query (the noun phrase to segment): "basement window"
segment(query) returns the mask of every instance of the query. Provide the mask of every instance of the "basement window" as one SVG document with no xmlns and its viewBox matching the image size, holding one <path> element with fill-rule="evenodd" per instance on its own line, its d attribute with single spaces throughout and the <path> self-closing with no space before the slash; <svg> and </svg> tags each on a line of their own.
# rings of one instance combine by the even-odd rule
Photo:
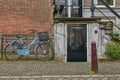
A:
<svg viewBox="0 0 120 80">
<path fill-rule="evenodd" d="M 107 3 L 110 7 L 115 7 L 115 0 L 104 0 L 106 4 Z M 94 2 L 97 8 L 98 7 L 105 7 L 101 2 L 100 0 L 94 0 Z"/>
</svg>

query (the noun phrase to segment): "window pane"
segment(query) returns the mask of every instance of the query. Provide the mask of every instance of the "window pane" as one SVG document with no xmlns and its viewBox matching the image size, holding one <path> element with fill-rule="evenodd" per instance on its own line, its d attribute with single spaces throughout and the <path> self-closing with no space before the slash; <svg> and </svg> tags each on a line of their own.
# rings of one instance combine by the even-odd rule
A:
<svg viewBox="0 0 120 80">
<path fill-rule="evenodd" d="M 67 17 L 68 16 L 68 12 L 67 14 L 68 11 L 67 8 L 64 8 L 63 12 L 61 14 L 62 17 Z"/>
<path fill-rule="evenodd" d="M 107 3 L 109 5 L 113 5 L 113 0 L 104 0 L 106 4 Z M 101 2 L 101 1 L 98 0 L 98 5 L 103 5 Z"/>
<path fill-rule="evenodd" d="M 62 14 L 61 12 L 61 16 L 66 16 L 67 18 L 68 14 L 72 16 L 70 17 L 82 17 L 82 5 L 81 7 L 82 3 L 82 0 L 70 0 L 71 2 L 69 5 L 71 6 L 68 6 L 68 2 L 70 1 L 66 0 L 57 0 L 57 4 L 62 5 L 64 5 L 64 8 Z M 68 13 L 68 11 L 71 11 L 71 14 Z"/>
<path fill-rule="evenodd" d="M 73 1 L 72 5 L 74 6 L 78 6 L 79 4 L 78 5 L 78 0 L 73 0 L 72 3 Z"/>
<path fill-rule="evenodd" d="M 79 17 L 79 8 L 73 8 L 72 11 L 72 15 L 70 16 L 75 17 Z"/>
<path fill-rule="evenodd" d="M 65 5 L 67 0 L 57 0 L 57 4 L 58 3 L 61 5 Z"/>
<path fill-rule="evenodd" d="M 106 3 L 110 5 L 113 5 L 113 0 L 106 0 Z"/>
<path fill-rule="evenodd" d="M 72 0 L 73 3 L 71 8 L 72 8 L 71 14 L 72 12 L 71 16 L 74 17 L 82 17 L 82 0 Z"/>
</svg>

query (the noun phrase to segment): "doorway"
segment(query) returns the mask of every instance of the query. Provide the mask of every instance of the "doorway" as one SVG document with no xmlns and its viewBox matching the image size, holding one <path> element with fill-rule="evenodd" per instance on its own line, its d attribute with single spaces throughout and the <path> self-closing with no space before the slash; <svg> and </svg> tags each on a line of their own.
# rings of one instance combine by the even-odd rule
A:
<svg viewBox="0 0 120 80">
<path fill-rule="evenodd" d="M 84 24 L 72 24 L 74 25 L 71 24 L 69 25 L 68 26 L 68 30 L 67 43 L 68 41 L 67 46 L 68 46 L 67 49 L 67 62 L 87 62 L 87 45 L 86 47 L 87 41 L 87 33 L 86 26 L 88 25 Z"/>
</svg>

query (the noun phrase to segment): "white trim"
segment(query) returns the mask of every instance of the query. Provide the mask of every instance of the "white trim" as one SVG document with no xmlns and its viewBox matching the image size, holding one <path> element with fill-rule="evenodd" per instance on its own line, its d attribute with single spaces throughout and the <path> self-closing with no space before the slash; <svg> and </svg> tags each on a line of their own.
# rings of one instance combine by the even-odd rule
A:
<svg viewBox="0 0 120 80">
<path fill-rule="evenodd" d="M 94 0 L 94 3 L 96 7 L 100 7 L 104 8 L 106 6 L 102 5 L 98 5 L 97 2 L 98 4 L 98 0 Z M 110 7 L 115 7 L 115 4 L 116 0 L 113 0 L 113 5 L 110 5 Z"/>
<path fill-rule="evenodd" d="M 68 0 L 67 4 L 68 2 L 68 16 L 69 17 L 71 17 L 71 7 L 70 8 L 69 6 L 71 6 L 71 1 L 72 0 Z"/>
</svg>

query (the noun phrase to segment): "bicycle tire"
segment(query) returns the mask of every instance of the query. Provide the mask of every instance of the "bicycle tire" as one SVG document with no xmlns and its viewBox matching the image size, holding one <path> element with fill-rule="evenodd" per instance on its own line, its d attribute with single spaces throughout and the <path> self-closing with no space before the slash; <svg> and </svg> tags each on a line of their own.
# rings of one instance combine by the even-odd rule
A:
<svg viewBox="0 0 120 80">
<path fill-rule="evenodd" d="M 51 60 L 53 58 L 53 54 L 49 41 L 48 43 L 44 43 L 39 45 L 37 45 L 36 50 L 36 59 L 39 60 L 44 61 Z"/>
<path fill-rule="evenodd" d="M 4 49 L 4 55 L 6 59 L 6 60 L 11 61 L 16 61 L 21 60 L 19 59 L 23 56 L 18 54 L 17 55 L 17 50 L 19 47 L 19 43 L 17 42 L 13 42 L 12 44 L 8 44 Z"/>
</svg>

